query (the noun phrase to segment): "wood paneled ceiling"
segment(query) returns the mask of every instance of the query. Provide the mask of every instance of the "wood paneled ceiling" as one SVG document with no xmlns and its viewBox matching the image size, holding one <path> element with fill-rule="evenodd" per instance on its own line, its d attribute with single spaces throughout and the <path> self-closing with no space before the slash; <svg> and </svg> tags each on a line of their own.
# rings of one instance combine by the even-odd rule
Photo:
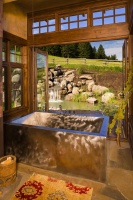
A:
<svg viewBox="0 0 133 200">
<path fill-rule="evenodd" d="M 89 3 L 94 2 L 92 3 L 99 1 L 103 1 L 101 0 L 4 0 L 4 4 L 9 3 L 14 3 L 18 4 L 22 7 L 24 8 L 27 13 L 30 12 L 32 12 L 34 8 L 34 11 L 37 11 L 47 9 L 55 8 L 65 6 L 70 6 L 76 4 L 80 4 L 80 3 L 84 4 L 85 3 Z"/>
</svg>

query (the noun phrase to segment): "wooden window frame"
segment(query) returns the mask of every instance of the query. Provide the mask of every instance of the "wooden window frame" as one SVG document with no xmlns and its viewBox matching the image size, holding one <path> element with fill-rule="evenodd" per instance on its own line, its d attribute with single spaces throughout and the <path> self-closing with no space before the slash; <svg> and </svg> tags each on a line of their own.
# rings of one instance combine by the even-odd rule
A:
<svg viewBox="0 0 133 200">
<path fill-rule="evenodd" d="M 6 108 L 2 111 L 4 111 L 4 114 L 8 114 L 7 113 L 16 111 L 22 109 L 24 106 L 24 74 L 24 64 L 22 62 L 23 54 L 21 53 L 21 58 L 21 63 L 15 62 L 11 62 L 10 59 L 10 44 L 14 44 L 15 46 L 19 46 L 21 48 L 21 52 L 23 47 L 22 45 L 16 44 L 15 43 L 8 40 L 4 40 L 2 41 L 6 43 L 6 61 L 3 61 L 2 63 L 2 67 L 4 70 L 4 101 L 5 105 L 4 108 Z M 11 77 L 12 69 L 14 68 L 21 69 L 21 105 L 16 107 L 12 107 L 12 101 L 11 94 L 12 88 L 11 90 L 12 84 L 12 75 Z"/>
<path fill-rule="evenodd" d="M 110 7 L 102 8 L 101 10 L 97 9 L 92 10 L 91 17 L 92 21 L 91 26 L 94 27 L 108 25 L 123 23 L 126 23 L 127 21 L 127 9 L 126 5 L 119 5 L 121 6 Z M 116 22 L 116 17 L 120 17 L 118 16 L 125 16 L 125 22 Z M 125 13 L 121 14 L 116 14 L 115 11 L 116 9 L 120 9 L 121 8 L 125 8 Z M 104 23 L 104 19 L 111 18 L 109 17 L 113 17 L 113 23 L 104 24 L 106 23 Z M 97 20 L 100 19 L 102 20 L 102 24 L 98 25 L 93 25 L 93 21 L 96 20 Z M 104 16 L 105 11 L 109 11 L 107 10 L 113 10 L 113 14 L 108 16 Z M 94 19 L 93 14 L 94 13 L 96 12 L 102 12 L 102 16 L 98 17 L 95 17 Z"/>
<path fill-rule="evenodd" d="M 68 12 L 70 13 L 66 12 L 68 13 L 59 14 L 58 17 L 59 27 L 59 31 L 65 31 L 69 30 L 80 29 L 87 28 L 88 26 L 88 18 L 89 16 L 87 8 L 86 10 L 82 10 L 75 12 L 72 13 Z M 77 28 L 70 28 L 70 25 L 72 22 L 76 22 L 77 24 Z M 79 23 L 81 22 L 87 22 L 87 26 L 85 27 L 79 27 Z M 79 15 L 83 15 L 83 14 L 87 15 L 87 18 L 82 20 L 79 19 Z M 66 25 L 64 24 L 68 24 L 68 29 L 63 30 L 61 29 L 61 25 Z M 61 18 L 66 18 L 67 16 L 68 20 L 69 21 L 65 22 L 61 23 Z M 75 20 L 71 21 L 70 18 L 71 17 L 73 16 L 77 16 L 77 20 Z"/>
<path fill-rule="evenodd" d="M 34 21 L 32 21 L 31 26 L 31 34 L 34 35 L 42 34 L 51 33 L 56 31 L 56 20 L 55 16 L 48 16 L 50 17 L 46 17 L 38 19 L 37 19 Z M 48 24 L 49 20 L 55 20 L 55 23 L 53 24 L 49 24 L 49 22 Z M 41 32 L 41 28 L 47 28 L 47 32 Z M 53 31 L 49 31 L 50 26 L 51 27 L 54 26 L 55 28 L 55 30 Z M 47 23 L 47 25 L 41 25 L 42 20 L 43 21 L 46 21 Z M 36 27 L 33 27 L 33 24 L 38 22 L 40 24 Z M 34 29 L 38 29 L 38 33 L 33 34 L 33 30 L 36 30 Z"/>
</svg>

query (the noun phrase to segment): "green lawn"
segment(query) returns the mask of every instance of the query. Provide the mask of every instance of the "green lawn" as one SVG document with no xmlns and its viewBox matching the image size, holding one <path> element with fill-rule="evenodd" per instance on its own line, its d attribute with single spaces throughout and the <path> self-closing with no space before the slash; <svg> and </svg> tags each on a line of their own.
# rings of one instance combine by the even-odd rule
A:
<svg viewBox="0 0 133 200">
<path fill-rule="evenodd" d="M 68 65 L 75 64 L 80 65 L 78 64 L 92 66 L 93 64 L 93 66 L 114 67 L 118 67 L 122 68 L 122 62 L 120 61 L 110 61 L 95 59 L 86 59 L 86 60 L 83 58 L 67 58 L 69 59 L 66 58 L 53 56 L 49 55 L 48 58 L 48 63 L 50 64 L 54 63 L 55 64 L 59 64 L 63 66 L 64 64 L 66 67 L 67 63 Z M 68 63 L 67 62 L 68 59 Z"/>
</svg>

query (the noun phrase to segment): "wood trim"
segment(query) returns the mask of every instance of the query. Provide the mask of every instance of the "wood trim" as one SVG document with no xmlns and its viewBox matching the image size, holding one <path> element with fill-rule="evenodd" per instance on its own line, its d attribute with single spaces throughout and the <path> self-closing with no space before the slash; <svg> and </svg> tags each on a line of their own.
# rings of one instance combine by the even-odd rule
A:
<svg viewBox="0 0 133 200">
<path fill-rule="evenodd" d="M 28 14 L 28 18 L 33 17 L 33 14 L 34 14 L 34 18 L 36 16 L 42 16 L 54 13 L 55 12 L 61 13 L 66 12 L 73 13 L 73 11 L 79 9 L 79 10 L 84 9 L 86 9 L 88 7 L 93 8 L 97 8 L 101 7 L 118 5 L 118 6 L 122 4 L 128 3 L 128 0 L 116 0 L 114 1 L 110 0 L 106 1 L 106 4 L 104 0 L 101 1 L 97 0 L 93 1 L 89 0 L 89 2 L 87 1 L 83 3 L 78 3 L 70 4 L 67 6 L 59 6 L 55 8 L 47 9 L 48 8 L 34 12 L 29 12 Z"/>
<path fill-rule="evenodd" d="M 63 31 L 48 33 L 40 34 L 32 36 L 28 36 L 28 45 L 31 46 L 51 45 L 60 44 L 74 43 L 79 42 L 91 42 L 95 41 L 108 40 L 123 39 L 128 38 L 129 34 L 128 25 L 127 23 L 119 23 L 121 24 L 106 25 L 102 26 L 85 28 L 79 29 L 75 29 L 71 30 Z M 34 41 L 33 39 L 34 36 Z"/>
<path fill-rule="evenodd" d="M 3 128 L 3 112 L 2 103 L 3 105 L 2 98 L 3 89 L 2 82 L 2 45 L 3 37 L 2 39 L 3 35 L 3 20 L 2 16 L 3 12 L 3 2 L 4 1 L 0 0 L 0 157 L 4 155 L 4 143 Z"/>
<path fill-rule="evenodd" d="M 4 30 L 3 35 L 4 40 L 7 40 L 12 42 L 13 43 L 17 44 L 21 46 L 26 46 L 27 44 L 27 40 L 26 40 L 22 38 L 12 34 L 5 31 Z"/>
</svg>

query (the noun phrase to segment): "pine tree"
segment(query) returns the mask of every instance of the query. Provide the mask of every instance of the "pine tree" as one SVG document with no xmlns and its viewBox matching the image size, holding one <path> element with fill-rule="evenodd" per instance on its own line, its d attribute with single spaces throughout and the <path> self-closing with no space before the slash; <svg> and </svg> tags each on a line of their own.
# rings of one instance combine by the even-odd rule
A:
<svg viewBox="0 0 133 200">
<path fill-rule="evenodd" d="M 93 56 L 93 49 L 90 43 L 88 42 L 84 43 L 79 43 L 78 47 L 79 55 L 80 58 L 92 58 Z"/>
<path fill-rule="evenodd" d="M 100 59 L 105 59 L 106 57 L 105 51 L 102 45 L 100 43 L 100 45 L 97 52 L 97 58 Z"/>
</svg>

